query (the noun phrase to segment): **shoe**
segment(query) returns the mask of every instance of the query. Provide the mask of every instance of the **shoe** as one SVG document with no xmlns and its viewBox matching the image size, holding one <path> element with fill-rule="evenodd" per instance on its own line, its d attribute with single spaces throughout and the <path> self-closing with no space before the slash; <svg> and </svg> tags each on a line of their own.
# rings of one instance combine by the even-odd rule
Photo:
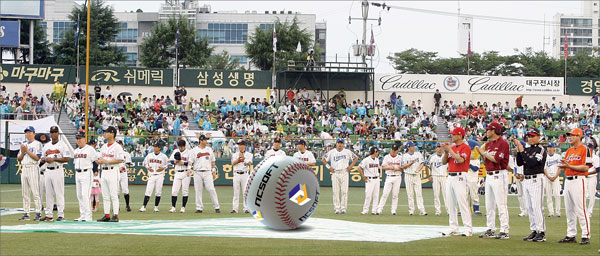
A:
<svg viewBox="0 0 600 256">
<path fill-rule="evenodd" d="M 495 232 L 490 229 L 489 228 L 486 232 L 480 235 L 479 234 L 479 238 L 494 238 L 495 236 Z"/>
<path fill-rule="evenodd" d="M 139 212 L 145 212 L 146 210 L 146 209 L 143 205 L 139 210 Z"/>
<path fill-rule="evenodd" d="M 422 216 L 426 216 L 429 214 L 425 212 L 421 212 L 420 215 Z"/>
<path fill-rule="evenodd" d="M 414 214 L 415 213 L 409 212 L 409 216 L 413 216 Z"/>
<path fill-rule="evenodd" d="M 577 243 L 577 241 L 575 237 L 570 237 L 566 236 L 566 237 L 558 241 L 558 243 Z"/>
<path fill-rule="evenodd" d="M 78 222 L 81 221 L 82 218 L 80 217 L 81 218 L 77 218 L 72 221 L 74 221 Z"/>
<path fill-rule="evenodd" d="M 446 233 L 442 233 L 443 236 L 459 236 L 460 234 L 456 231 L 451 231 L 453 232 Z"/>
<path fill-rule="evenodd" d="M 580 243 L 581 245 L 590 244 L 590 242 L 589 238 L 582 238 L 581 242 Z"/>
<path fill-rule="evenodd" d="M 371 215 L 377 215 L 377 212 L 371 212 Z"/>
<path fill-rule="evenodd" d="M 40 221 L 41 219 L 41 213 L 36 213 L 36 216 L 34 217 L 34 221 Z"/>
<path fill-rule="evenodd" d="M 535 242 L 544 242 L 546 241 L 545 232 L 541 232 L 537 233 L 536 237 L 531 241 Z"/>
<path fill-rule="evenodd" d="M 177 210 L 176 209 L 175 207 L 170 207 L 172 208 L 168 211 L 171 213 L 173 213 Z"/>
<path fill-rule="evenodd" d="M 53 204 L 53 211 L 58 211 L 56 203 L 54 206 Z"/>
<path fill-rule="evenodd" d="M 30 220 L 30 218 L 28 214 L 24 214 L 21 218 L 18 219 L 22 221 L 29 220 Z"/>
<path fill-rule="evenodd" d="M 476 216 L 482 216 L 482 213 L 479 211 L 475 211 L 474 214 Z"/>
<path fill-rule="evenodd" d="M 363 215 L 367 215 L 367 212 L 362 212 L 359 214 Z"/>
<path fill-rule="evenodd" d="M 528 215 L 527 214 L 523 212 L 521 212 L 522 213 L 518 214 L 519 217 L 523 217 Z"/>
<path fill-rule="evenodd" d="M 45 219 L 44 217 L 42 221 L 50 221 L 54 220 L 50 217 L 45 217 Z"/>
<path fill-rule="evenodd" d="M 395 212 L 390 213 L 393 215 L 397 215 L 397 213 Z"/>
<path fill-rule="evenodd" d="M 131 212 L 131 210 L 130 206 L 126 206 L 126 210 L 127 212 Z"/>
<path fill-rule="evenodd" d="M 217 213 L 221 213 L 220 209 L 215 209 L 216 214 Z"/>
<path fill-rule="evenodd" d="M 596 192 L 595 196 L 596 198 L 600 198 L 600 192 Z"/>
<path fill-rule="evenodd" d="M 336 214 L 340 214 L 340 212 L 336 210 L 335 213 Z"/>
<path fill-rule="evenodd" d="M 346 212 L 347 211 L 343 210 L 342 209 L 341 214 L 346 214 Z"/>
<path fill-rule="evenodd" d="M 181 213 L 185 213 L 185 207 L 181 207 L 180 212 Z"/>
<path fill-rule="evenodd" d="M 229 213 L 236 214 L 237 212 L 237 210 L 233 210 Z"/>
<path fill-rule="evenodd" d="M 472 233 L 470 232 L 466 232 L 468 233 L 462 233 L 461 236 L 466 237 L 472 237 Z"/>
<path fill-rule="evenodd" d="M 65 219 L 63 217 L 59 217 L 55 220 L 58 221 L 62 221 Z"/>
<path fill-rule="evenodd" d="M 458 211 L 457 216 L 461 216 L 461 212 L 459 212 Z"/>
<path fill-rule="evenodd" d="M 528 236 L 523 238 L 524 241 L 531 241 L 539 234 L 535 231 L 532 231 Z"/>
<path fill-rule="evenodd" d="M 107 222 L 111 219 L 108 217 L 107 218 L 105 214 L 102 218 L 97 220 L 97 222 Z"/>
<path fill-rule="evenodd" d="M 246 213 L 250 213 L 251 212 L 247 209 L 245 209 L 244 212 L 244 213 L 248 214 Z"/>
<path fill-rule="evenodd" d="M 119 217 L 118 219 L 117 215 L 113 215 L 110 219 L 109 222 L 119 222 Z"/>
<path fill-rule="evenodd" d="M 552 214 L 550 214 L 546 217 L 551 218 L 549 217 L 554 217 L 554 215 Z"/>
<path fill-rule="evenodd" d="M 158 206 L 155 206 L 154 208 L 154 212 L 159 212 L 159 210 Z"/>
<path fill-rule="evenodd" d="M 437 213 L 436 211 L 435 216 L 440 216 L 442 214 L 438 212 Z"/>
<path fill-rule="evenodd" d="M 559 217 L 561 217 L 561 215 L 562 214 L 558 213 L 554 216 Z"/>
<path fill-rule="evenodd" d="M 499 239 L 504 239 L 502 240 L 508 239 L 510 238 L 508 233 L 501 232 L 494 238 Z"/>
<path fill-rule="evenodd" d="M 203 213 L 203 210 L 196 210 L 195 213 Z"/>
</svg>

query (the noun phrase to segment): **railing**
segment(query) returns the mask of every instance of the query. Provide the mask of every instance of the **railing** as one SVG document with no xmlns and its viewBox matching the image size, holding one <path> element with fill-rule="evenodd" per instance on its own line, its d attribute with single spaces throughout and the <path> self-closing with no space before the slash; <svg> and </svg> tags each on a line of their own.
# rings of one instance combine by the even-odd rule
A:
<svg viewBox="0 0 600 256">
<path fill-rule="evenodd" d="M 54 114 L 55 113 L 34 113 L 36 114 L 23 112 L 24 113 L 17 114 L 19 113 L 0 113 L 0 119 L 5 120 L 35 120 L 47 117 Z"/>
</svg>

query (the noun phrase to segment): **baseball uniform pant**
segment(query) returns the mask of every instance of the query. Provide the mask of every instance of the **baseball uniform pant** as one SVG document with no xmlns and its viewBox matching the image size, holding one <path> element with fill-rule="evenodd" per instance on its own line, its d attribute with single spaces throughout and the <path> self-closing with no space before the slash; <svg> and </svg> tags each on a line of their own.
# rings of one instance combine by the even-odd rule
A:
<svg viewBox="0 0 600 256">
<path fill-rule="evenodd" d="M 349 181 L 349 174 L 345 169 L 340 171 L 335 171 L 332 175 L 332 182 L 334 210 L 337 211 L 346 211 L 347 207 L 347 197 Z M 339 198 L 341 193 L 341 199 Z"/>
<path fill-rule="evenodd" d="M 163 184 L 164 180 L 164 172 L 151 172 L 148 178 L 148 181 L 145 192 L 145 196 L 149 196 L 148 197 L 152 195 L 153 191 L 155 191 L 155 195 L 156 197 L 160 197 L 162 193 Z"/>
<path fill-rule="evenodd" d="M 380 180 L 378 177 L 375 179 L 368 179 L 365 183 L 365 200 L 363 206 L 363 213 L 367 213 L 369 209 L 369 205 L 370 205 L 372 201 L 372 213 L 376 213 L 379 199 L 380 184 Z"/>
<path fill-rule="evenodd" d="M 232 210 L 238 211 L 240 193 L 244 194 L 244 192 L 240 190 L 246 187 L 246 184 L 249 176 L 248 173 L 241 174 L 237 173 L 234 172 L 233 183 L 233 188 L 234 192 L 232 206 Z M 243 209 L 244 211 L 248 210 L 247 204 L 246 202 L 246 198 L 243 198 L 242 201 L 243 205 Z M 217 198 L 216 195 L 216 191 L 215 194 L 215 199 Z M 211 178 L 212 180 L 212 175 Z M 214 205 L 214 200 L 213 203 Z"/>
<path fill-rule="evenodd" d="M 448 176 L 444 189 L 448 197 L 445 200 L 446 206 L 448 210 L 449 218 L 450 232 L 458 232 L 458 214 L 457 210 L 460 210 L 461 214 L 462 221 L 465 229 L 465 234 L 472 234 L 472 221 L 471 212 L 469 208 L 468 201 L 468 192 L 467 183 L 465 175 L 459 175 L 457 176 Z"/>
<path fill-rule="evenodd" d="M 409 213 L 412 214 L 414 213 L 414 196 L 416 196 L 417 206 L 421 214 L 426 213 L 423 202 L 422 193 L 421 179 L 420 174 L 409 174 L 405 173 L 405 182 L 407 193 Z"/>
<path fill-rule="evenodd" d="M 122 171 L 124 172 L 119 172 L 119 187 L 122 193 L 125 194 L 129 194 L 128 183 L 128 172 L 126 171 Z"/>
<path fill-rule="evenodd" d="M 509 217 L 507 205 L 508 181 L 508 174 L 501 170 L 499 174 L 487 175 L 485 183 L 485 203 L 486 209 L 487 229 L 496 230 L 496 208 L 498 208 L 498 213 L 500 220 L 500 232 L 509 233 Z"/>
<path fill-rule="evenodd" d="M 565 185 L 563 194 L 565 203 L 565 207 L 567 218 L 567 236 L 574 237 L 577 235 L 577 222 L 578 220 L 582 231 L 582 238 L 590 238 L 590 220 L 586 207 L 585 196 L 587 193 L 587 179 L 583 176 L 575 176 L 578 178 L 571 180 L 565 179 Z"/>
<path fill-rule="evenodd" d="M 45 174 L 42 175 L 40 170 L 39 180 L 38 178 L 39 186 L 39 194 L 40 202 L 44 202 L 45 190 Z M 42 206 L 43 208 L 43 203 Z"/>
<path fill-rule="evenodd" d="M 521 180 L 515 177 L 515 182 L 517 189 L 517 194 L 519 203 L 519 207 L 521 212 L 521 214 L 526 213 L 527 213 L 527 208 L 526 203 L 523 197 L 523 187 L 522 182 Z"/>
<path fill-rule="evenodd" d="M 91 168 L 84 172 L 76 172 L 75 177 L 77 197 L 79 204 L 80 214 L 80 218 L 87 221 L 91 221 L 92 217 L 91 204 L 91 188 L 92 170 Z"/>
<path fill-rule="evenodd" d="M 467 183 L 468 189 L 468 198 L 469 196 L 472 204 L 473 205 L 477 205 L 478 207 L 480 203 L 479 200 L 479 196 L 478 192 L 479 188 L 479 181 L 478 172 L 469 170 L 466 174 Z"/>
<path fill-rule="evenodd" d="M 444 202 L 444 204 L 447 200 L 446 195 L 446 185 L 447 177 L 443 176 L 432 176 L 432 184 L 434 197 L 434 201 L 435 213 L 437 214 L 441 214 L 440 192 L 441 192 Z M 448 208 L 446 206 L 446 212 L 448 212 Z"/>
<path fill-rule="evenodd" d="M 399 192 L 402 180 L 402 175 L 392 176 L 387 175 L 382 195 L 380 199 L 377 211 L 379 213 L 381 213 L 383 209 L 388 197 L 391 191 L 392 194 L 391 213 L 396 213 L 397 208 L 398 204 L 398 200 Z"/>
<path fill-rule="evenodd" d="M 117 168 L 112 168 L 114 169 L 102 170 L 101 175 L 100 184 L 101 182 L 101 188 L 103 203 L 103 210 L 105 215 L 110 214 L 111 206 L 112 201 L 112 208 L 115 215 L 119 215 L 119 206 L 120 206 L 118 193 L 119 179 L 119 173 Z"/>
<path fill-rule="evenodd" d="M 592 175 L 594 176 L 588 176 L 587 179 L 587 192 L 588 206 L 587 213 L 590 219 L 591 219 L 592 214 L 594 207 L 596 199 L 595 194 L 598 180 L 597 179 L 597 175 Z"/>
<path fill-rule="evenodd" d="M 56 200 L 58 212 L 58 217 L 64 217 L 64 210 L 65 206 L 64 195 L 64 168 L 60 167 L 53 170 L 46 169 L 45 176 L 46 185 L 45 183 L 46 191 L 46 207 L 45 216 L 52 218 L 53 216 L 53 206 Z"/>
<path fill-rule="evenodd" d="M 190 181 L 191 183 L 191 177 L 187 175 L 187 171 L 184 171 L 180 172 L 176 172 L 175 176 L 174 177 L 172 189 L 172 196 L 177 197 L 180 189 L 182 190 L 182 196 L 186 197 L 187 196 L 188 196 Z"/>
<path fill-rule="evenodd" d="M 523 198 L 526 203 L 528 216 L 529 216 L 530 226 L 530 231 L 544 232 L 546 231 L 543 207 L 543 195 L 544 191 L 543 186 L 543 180 L 546 178 L 538 174 L 536 178 L 526 179 L 522 182 L 523 192 Z"/>
<path fill-rule="evenodd" d="M 557 177 L 553 182 L 546 178 L 544 180 L 544 187 L 548 211 L 550 215 L 560 215 L 561 211 L 560 189 L 561 189 L 560 181 Z"/>
<path fill-rule="evenodd" d="M 23 201 L 23 208 L 26 214 L 29 214 L 30 210 L 30 205 L 31 201 L 30 194 L 32 194 L 35 207 L 35 212 L 40 214 L 42 205 L 41 200 L 39 188 L 39 167 L 34 164 L 30 165 L 24 165 L 21 172 L 22 197 Z"/>
<path fill-rule="evenodd" d="M 195 170 L 194 175 L 195 200 L 196 206 L 196 210 L 203 210 L 202 193 L 203 187 L 205 187 L 209 194 L 211 198 L 213 205 L 214 209 L 220 209 L 220 207 L 216 191 L 214 187 L 212 171 L 206 171 L 202 172 L 196 171 Z"/>
</svg>

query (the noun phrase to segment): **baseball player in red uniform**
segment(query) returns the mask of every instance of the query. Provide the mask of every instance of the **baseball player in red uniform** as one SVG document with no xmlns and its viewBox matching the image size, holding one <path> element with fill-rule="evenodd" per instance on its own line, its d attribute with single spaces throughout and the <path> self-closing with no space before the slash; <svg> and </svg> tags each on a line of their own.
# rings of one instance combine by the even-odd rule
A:
<svg viewBox="0 0 600 256">
<path fill-rule="evenodd" d="M 478 146 L 475 147 L 484 159 L 487 174 L 485 184 L 485 197 L 487 225 L 488 229 L 485 233 L 478 237 L 483 238 L 509 239 L 509 217 L 507 205 L 508 183 L 508 174 L 506 170 L 509 158 L 509 144 L 502 138 L 503 128 L 498 122 L 492 122 L 486 128 L 486 136 L 490 140 L 484 145 L 485 149 Z M 499 234 L 495 235 L 496 224 L 495 220 L 496 208 L 498 208 L 498 214 L 500 218 L 500 229 Z"/>
<path fill-rule="evenodd" d="M 468 197 L 467 180 L 466 176 L 469 168 L 470 162 L 471 149 L 464 141 L 465 132 L 463 128 L 457 126 L 451 133 L 452 137 L 452 141 L 455 145 L 451 146 L 447 143 L 442 146 L 444 153 L 442 160 L 442 164 L 448 164 L 448 176 L 445 188 L 447 196 L 446 205 L 448 209 L 450 230 L 449 235 L 458 235 L 458 220 L 457 205 L 459 206 L 464 227 L 464 232 L 461 236 L 472 236 L 472 222 L 471 211 L 468 204 Z"/>
<path fill-rule="evenodd" d="M 577 225 L 578 220 L 582 231 L 582 238 L 580 244 L 590 244 L 590 220 L 587 212 L 585 199 L 587 187 L 586 177 L 588 173 L 588 169 L 592 166 L 592 158 L 590 150 L 580 142 L 584 132 L 578 128 L 574 128 L 568 134 L 569 142 L 572 146 L 567 151 L 564 159 L 562 159 L 559 168 L 564 169 L 565 173 L 565 177 L 564 190 L 563 194 L 565 203 L 565 209 L 567 217 L 567 236 L 557 242 L 562 243 L 576 243 Z"/>
</svg>

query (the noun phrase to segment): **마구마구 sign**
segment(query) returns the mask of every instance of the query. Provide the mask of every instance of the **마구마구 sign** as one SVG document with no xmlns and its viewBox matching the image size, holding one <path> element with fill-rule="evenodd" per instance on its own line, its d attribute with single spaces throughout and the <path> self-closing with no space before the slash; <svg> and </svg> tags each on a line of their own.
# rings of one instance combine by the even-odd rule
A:
<svg viewBox="0 0 600 256">
<path fill-rule="evenodd" d="M 265 89 L 271 86 L 271 72 L 265 71 L 228 70 L 207 70 L 183 69 L 180 72 L 180 83 L 178 84 L 188 87 L 221 88 L 235 88 L 258 89 Z"/>
<path fill-rule="evenodd" d="M 520 77 L 498 76 L 477 76 L 455 75 L 433 75 L 411 74 L 381 74 L 375 74 L 375 91 L 384 92 L 429 92 L 434 93 L 437 89 L 441 92 L 474 93 L 497 94 L 525 94 L 562 95 L 564 92 L 564 79 L 560 77 Z"/>
<path fill-rule="evenodd" d="M 591 96 L 597 94 L 595 93 L 600 93 L 600 78 L 578 77 L 572 78 L 567 78 L 567 95 L 587 95 Z"/>
</svg>

